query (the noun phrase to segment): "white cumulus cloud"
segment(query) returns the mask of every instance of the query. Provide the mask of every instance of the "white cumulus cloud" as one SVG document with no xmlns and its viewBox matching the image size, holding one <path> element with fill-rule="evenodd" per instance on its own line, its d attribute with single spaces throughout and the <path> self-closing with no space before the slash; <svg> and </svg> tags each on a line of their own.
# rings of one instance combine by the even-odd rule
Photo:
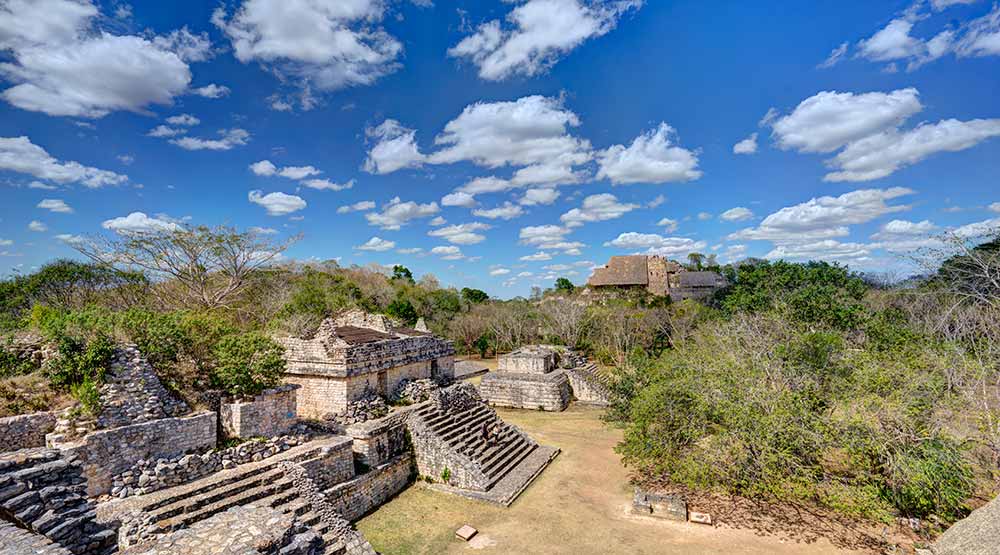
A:
<svg viewBox="0 0 1000 555">
<path fill-rule="evenodd" d="M 439 212 L 441 208 L 434 202 L 421 204 L 411 201 L 403 202 L 399 197 L 395 197 L 383 207 L 382 212 L 375 212 L 364 215 L 370 225 L 374 225 L 386 230 L 397 230 L 415 219 L 430 217 Z"/>
<path fill-rule="evenodd" d="M 383 252 L 395 248 L 396 244 L 395 242 L 389 240 L 385 240 L 376 236 L 374 236 L 362 245 L 355 247 L 356 249 L 366 251 Z"/>
<path fill-rule="evenodd" d="M 607 33 L 614 28 L 620 16 L 631 8 L 639 9 L 643 0 L 623 0 L 604 2 L 590 2 L 583 0 L 529 0 L 514 8 L 506 17 L 507 25 L 497 19 L 481 24 L 476 31 L 448 50 L 449 56 L 470 59 L 479 69 L 479 77 L 489 80 L 500 80 L 516 75 L 533 76 L 545 71 L 566 54 L 587 40 Z"/>
<path fill-rule="evenodd" d="M 654 184 L 695 180 L 701 177 L 702 172 L 697 169 L 698 161 L 696 153 L 673 144 L 676 133 L 667 123 L 662 123 L 655 129 L 647 132 L 634 139 L 630 146 L 615 145 L 601 152 L 598 156 L 599 169 L 597 179 L 608 179 L 615 185 L 635 183 L 645 183 Z"/>
<path fill-rule="evenodd" d="M 120 233 L 145 233 L 167 231 L 174 231 L 180 229 L 179 225 L 171 221 L 148 216 L 142 212 L 133 212 L 128 215 L 107 220 L 102 223 L 103 228 Z"/>
<path fill-rule="evenodd" d="M 291 195 L 281 192 L 274 192 L 266 194 L 259 190 L 253 190 L 248 193 L 248 200 L 265 208 L 268 214 L 272 216 L 280 216 L 289 214 L 304 209 L 307 205 L 305 200 L 295 195 Z"/>
<path fill-rule="evenodd" d="M 4 138 L 0 136 L 0 169 L 30 175 L 37 178 L 62 184 L 71 183 L 79 183 L 89 188 L 97 188 L 109 185 L 117 185 L 128 181 L 128 176 L 83 165 L 74 161 L 63 162 L 53 157 L 43 148 L 35 144 L 26 136 Z"/>
<path fill-rule="evenodd" d="M 641 206 L 630 203 L 622 203 L 612 194 L 604 193 L 586 197 L 580 208 L 575 208 L 563 214 L 560 219 L 566 227 L 574 227 L 581 226 L 587 223 L 616 219 Z"/>
</svg>

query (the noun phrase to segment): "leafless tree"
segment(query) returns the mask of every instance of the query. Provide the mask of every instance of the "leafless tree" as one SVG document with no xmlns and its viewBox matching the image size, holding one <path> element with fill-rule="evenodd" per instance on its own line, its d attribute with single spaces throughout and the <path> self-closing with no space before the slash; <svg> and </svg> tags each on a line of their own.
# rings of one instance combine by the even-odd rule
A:
<svg viewBox="0 0 1000 555">
<path fill-rule="evenodd" d="M 537 338 L 537 316 L 531 304 L 526 302 L 511 301 L 500 303 L 491 303 L 489 326 L 494 336 L 497 352 L 504 352 L 512 350 L 520 346 L 530 343 Z"/>
<path fill-rule="evenodd" d="M 488 332 L 490 328 L 488 315 L 485 313 L 489 310 L 489 305 L 476 305 L 468 312 L 458 314 L 451 322 L 449 326 L 452 337 L 464 348 L 464 352 L 471 353 L 475 350 L 474 344 L 481 337 Z"/>
<path fill-rule="evenodd" d="M 76 249 L 95 262 L 123 270 L 142 272 L 153 281 L 161 284 L 151 290 L 160 302 L 168 306 L 196 307 L 210 309 L 230 306 L 245 289 L 252 274 L 275 259 L 299 238 L 294 237 L 282 242 L 275 242 L 262 237 L 253 231 L 240 232 L 230 227 L 183 226 L 149 231 L 120 231 L 117 236 L 96 237 L 74 244 Z"/>
<path fill-rule="evenodd" d="M 578 346 L 587 332 L 590 320 L 586 302 L 568 297 L 560 296 L 546 298 L 540 305 L 540 309 L 549 333 L 557 338 L 565 345 L 572 348 Z"/>
</svg>

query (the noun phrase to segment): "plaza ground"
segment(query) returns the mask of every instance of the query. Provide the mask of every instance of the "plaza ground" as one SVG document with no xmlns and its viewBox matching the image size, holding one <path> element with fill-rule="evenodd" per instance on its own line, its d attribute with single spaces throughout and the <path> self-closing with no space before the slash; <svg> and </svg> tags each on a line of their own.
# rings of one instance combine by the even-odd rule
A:
<svg viewBox="0 0 1000 555">
<path fill-rule="evenodd" d="M 436 491 L 420 482 L 357 523 L 359 528 L 378 551 L 387 555 L 404 555 L 456 553 L 576 555 L 617 553 L 640 554 L 789 554 L 816 555 L 856 553 L 837 548 L 823 538 L 804 544 L 780 535 L 766 535 L 750 530 L 672 522 L 629 514 L 632 492 L 626 471 L 612 447 L 621 439 L 621 432 L 600 422 L 601 409 L 574 405 L 562 413 L 498 410 L 503 419 L 517 425 L 542 444 L 559 447 L 562 452 L 510 508 L 503 508 Z M 480 534 L 469 543 L 456 539 L 453 532 L 466 523 L 478 529 Z"/>
</svg>

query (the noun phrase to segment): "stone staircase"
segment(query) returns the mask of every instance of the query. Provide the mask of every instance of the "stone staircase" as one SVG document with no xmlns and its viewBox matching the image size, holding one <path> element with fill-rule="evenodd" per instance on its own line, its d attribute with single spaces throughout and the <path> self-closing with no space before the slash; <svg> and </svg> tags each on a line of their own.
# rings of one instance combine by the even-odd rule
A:
<svg viewBox="0 0 1000 555">
<path fill-rule="evenodd" d="M 133 506 L 134 521 L 124 525 L 122 531 L 129 536 L 128 546 L 159 536 L 187 528 L 232 508 L 251 504 L 275 509 L 282 513 L 292 515 L 302 524 L 309 527 L 322 537 L 326 545 L 325 555 L 339 555 L 348 553 L 342 537 L 342 531 L 329 524 L 300 493 L 281 463 L 296 459 L 293 448 L 291 457 L 274 457 L 220 472 L 188 484 L 171 488 L 128 500 Z M 306 456 L 304 451 L 297 458 Z"/>
<path fill-rule="evenodd" d="M 478 403 L 467 410 L 455 412 L 443 412 L 431 404 L 416 411 L 413 417 L 422 418 L 429 431 L 437 435 L 440 441 L 451 449 L 458 455 L 467 457 L 471 463 L 481 471 L 483 478 L 481 482 L 483 491 L 488 490 L 509 473 L 522 460 L 538 447 L 537 443 L 514 426 L 506 423 L 500 419 L 494 410 L 484 403 Z M 489 439 L 483 436 L 484 424 L 490 435 Z"/>
<path fill-rule="evenodd" d="M 558 453 L 557 449 L 541 446 L 517 427 L 503 421 L 496 412 L 480 399 L 474 388 L 468 384 L 459 384 L 436 393 L 432 399 L 415 409 L 407 421 L 420 474 L 442 482 L 442 487 L 457 493 L 508 505 Z"/>
<path fill-rule="evenodd" d="M 579 402 L 601 405 L 609 405 L 611 394 L 611 378 L 603 372 L 593 362 L 587 362 L 573 368 L 564 370 L 570 380 L 574 396 Z"/>
</svg>

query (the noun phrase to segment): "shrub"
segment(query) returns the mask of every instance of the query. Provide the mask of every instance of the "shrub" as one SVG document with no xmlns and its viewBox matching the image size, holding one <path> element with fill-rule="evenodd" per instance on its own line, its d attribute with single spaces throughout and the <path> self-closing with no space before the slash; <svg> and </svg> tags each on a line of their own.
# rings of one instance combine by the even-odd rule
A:
<svg viewBox="0 0 1000 555">
<path fill-rule="evenodd" d="M 12 339 L 0 340 L 0 379 L 13 377 L 32 373 L 38 369 L 32 361 L 24 358 L 11 348 Z"/>
<path fill-rule="evenodd" d="M 97 416 L 100 412 L 101 408 L 99 387 L 92 377 L 87 376 L 81 382 L 71 386 L 70 389 L 71 394 L 80 404 L 80 408 L 83 413 L 92 417 Z"/>
<path fill-rule="evenodd" d="M 284 348 L 260 332 L 229 335 L 221 339 L 214 349 L 216 365 L 212 373 L 215 383 L 232 395 L 255 395 L 268 388 L 276 386 L 280 381 L 285 365 L 283 357 Z"/>
<path fill-rule="evenodd" d="M 58 343 L 58 354 L 48 365 L 47 372 L 53 385 L 58 388 L 69 389 L 88 380 L 98 383 L 102 383 L 114 352 L 114 345 L 110 338 L 104 335 L 99 335 L 87 343 L 68 336 L 62 337 Z"/>
</svg>

